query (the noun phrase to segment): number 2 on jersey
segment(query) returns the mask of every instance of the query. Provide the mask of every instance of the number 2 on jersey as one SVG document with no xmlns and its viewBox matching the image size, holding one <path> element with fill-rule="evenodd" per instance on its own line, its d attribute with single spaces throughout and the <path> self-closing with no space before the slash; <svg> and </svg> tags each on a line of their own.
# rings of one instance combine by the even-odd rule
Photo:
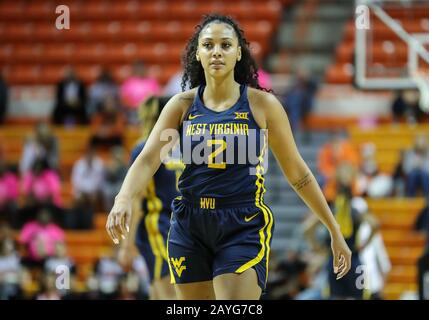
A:
<svg viewBox="0 0 429 320">
<path fill-rule="evenodd" d="M 212 145 L 218 146 L 208 157 L 208 166 L 209 168 L 222 169 L 226 169 L 226 162 L 216 163 L 214 161 L 216 156 L 223 152 L 227 147 L 227 142 L 222 139 L 214 139 L 210 140 L 206 140 L 209 147 L 214 146 Z"/>
</svg>

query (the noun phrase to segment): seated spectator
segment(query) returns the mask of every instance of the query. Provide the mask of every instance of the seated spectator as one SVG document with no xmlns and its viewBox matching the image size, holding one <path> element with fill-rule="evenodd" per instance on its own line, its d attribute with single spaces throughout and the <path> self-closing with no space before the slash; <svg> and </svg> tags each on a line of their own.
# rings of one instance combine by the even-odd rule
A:
<svg viewBox="0 0 429 320">
<path fill-rule="evenodd" d="M 99 295 L 100 299 L 105 300 L 109 300 L 118 297 L 119 291 L 119 286 L 122 275 L 123 276 L 124 272 L 117 260 L 117 247 L 112 252 L 103 256 L 95 263 L 94 268 L 94 276 L 98 284 Z"/>
<path fill-rule="evenodd" d="M 74 229 L 88 229 L 92 228 L 94 211 L 97 210 L 101 194 L 104 175 L 104 166 L 103 162 L 96 154 L 95 149 L 89 145 L 85 153 L 73 166 L 71 179 L 74 199 L 73 208 L 68 216 L 67 227 Z"/>
<path fill-rule="evenodd" d="M 25 224 L 20 235 L 20 240 L 27 252 L 24 262 L 30 267 L 43 267 L 46 259 L 55 255 L 56 246 L 58 242 L 65 242 L 65 235 L 63 230 L 57 225 L 52 222 L 52 215 L 49 209 L 43 208 L 38 211 L 37 220 Z"/>
<path fill-rule="evenodd" d="M 358 194 L 374 198 L 384 197 L 391 196 L 393 189 L 393 182 L 391 177 L 387 175 L 383 174 L 379 171 L 377 162 L 375 157 L 376 153 L 376 149 L 375 145 L 371 143 L 366 143 L 368 144 L 363 145 L 361 154 L 362 156 L 362 160 L 359 172 L 357 179 L 357 184 Z"/>
<path fill-rule="evenodd" d="M 359 155 L 351 142 L 343 137 L 340 133 L 336 133 L 330 142 L 326 143 L 320 150 L 318 156 L 318 169 L 321 176 L 319 177 L 320 183 L 328 202 L 332 202 L 336 195 L 336 180 L 335 173 L 338 166 L 343 163 L 348 163 L 354 167 L 358 167 L 360 162 Z M 353 187 L 355 195 L 358 192 L 357 185 Z"/>
<path fill-rule="evenodd" d="M 417 196 L 417 192 L 421 190 L 424 196 L 429 196 L 429 152 L 427 140 L 426 136 L 420 133 L 416 138 L 415 143 L 413 148 L 407 151 L 406 151 L 402 165 L 403 166 L 403 170 L 406 176 L 406 195 L 409 197 L 413 197 Z"/>
<path fill-rule="evenodd" d="M 22 179 L 22 189 L 23 195 L 27 198 L 26 203 L 35 202 L 41 204 L 52 204 L 58 207 L 62 207 L 61 192 L 61 184 L 59 176 L 55 171 L 51 169 L 45 159 L 40 158 L 35 161 L 32 167 L 32 170 L 25 174 Z"/>
<path fill-rule="evenodd" d="M 101 158 L 97 157 L 95 149 L 89 145 L 85 153 L 73 166 L 71 180 L 75 199 L 78 200 L 83 197 L 86 197 L 95 205 L 100 193 L 104 175 L 104 164 Z"/>
<path fill-rule="evenodd" d="M 67 267 L 71 275 L 76 275 L 76 265 L 72 258 L 70 258 L 67 254 L 65 243 L 60 241 L 55 244 L 55 248 L 54 255 L 46 260 L 44 264 L 44 269 L 46 272 L 57 273 L 57 267 Z"/>
<path fill-rule="evenodd" d="M 3 158 L 0 155 L 0 221 L 5 220 L 11 225 L 15 227 L 17 220 L 16 216 L 17 212 L 17 202 L 19 194 L 19 183 L 17 175 L 8 168 Z"/>
<path fill-rule="evenodd" d="M 22 292 L 21 288 L 22 276 L 24 271 L 21 265 L 20 258 L 15 248 L 15 243 L 12 237 L 11 231 L 6 223 L 0 223 L 0 300 L 14 300 L 22 298 Z"/>
<path fill-rule="evenodd" d="M 32 167 L 37 158 L 45 158 L 50 168 L 54 169 L 58 169 L 59 156 L 58 143 L 57 139 L 51 130 L 48 124 L 44 122 L 39 122 L 36 126 L 34 135 L 28 137 L 25 143 L 22 155 L 20 162 L 20 172 L 22 175 L 28 172 Z"/>
<path fill-rule="evenodd" d="M 53 114 L 53 122 L 56 124 L 65 124 L 69 125 L 82 124 L 87 124 L 86 99 L 86 95 L 84 83 L 78 78 L 73 68 L 68 66 L 65 71 L 64 78 L 57 84 L 56 93 L 56 103 Z"/>
<path fill-rule="evenodd" d="M 62 296 L 62 295 L 59 289 L 57 289 L 56 284 L 57 276 L 55 273 L 49 272 L 44 272 L 41 279 L 40 284 L 40 292 L 36 295 L 36 300 L 61 300 Z"/>
<path fill-rule="evenodd" d="M 91 144 L 96 147 L 100 146 L 105 147 L 109 147 L 117 145 L 122 145 L 123 141 L 123 136 L 126 124 L 126 117 L 120 112 L 117 100 L 113 96 L 108 96 L 104 101 L 100 109 L 91 120 L 91 132 L 92 130 Z"/>
<path fill-rule="evenodd" d="M 87 108 L 88 117 L 91 118 L 94 114 L 98 112 L 100 107 L 104 102 L 107 97 L 119 98 L 119 92 L 118 87 L 109 71 L 105 69 L 103 69 L 94 83 L 90 86 L 89 90 Z"/>
<path fill-rule="evenodd" d="M 359 254 L 364 267 L 364 271 L 367 278 L 367 289 L 370 300 L 379 300 L 383 299 L 383 292 L 386 280 L 391 268 L 391 263 L 386 249 L 384 243 L 382 235 L 380 231 L 377 231 L 373 236 L 372 240 L 368 241 L 368 239 L 371 235 L 371 226 L 366 222 L 362 222 L 358 231 L 358 239 L 361 249 Z M 370 214 L 367 203 L 363 198 L 354 198 L 352 201 L 353 208 L 358 211 L 361 215 Z"/>
<path fill-rule="evenodd" d="M 161 88 L 156 79 L 153 78 L 147 75 L 145 67 L 143 61 L 136 61 L 133 66 L 133 72 L 132 76 L 126 79 L 123 83 L 120 88 L 120 96 L 122 105 L 127 108 L 128 114 L 128 123 L 136 123 L 136 112 L 140 105 L 149 97 L 155 95 L 160 95 L 161 91 Z"/>
<path fill-rule="evenodd" d="M 419 105 L 419 92 L 415 90 L 407 90 L 403 91 L 401 90 L 396 92 L 395 98 L 391 106 L 392 114 L 393 119 L 394 123 L 405 122 L 412 124 L 423 122 L 422 121 L 424 117 L 424 113 L 421 109 Z"/>
<path fill-rule="evenodd" d="M 139 286 L 138 277 L 134 272 L 129 272 L 122 275 L 119 282 L 118 295 L 117 300 L 136 300 L 138 295 Z"/>
<path fill-rule="evenodd" d="M 71 293 L 71 284 L 76 281 L 76 265 L 72 258 L 67 255 L 66 247 L 64 242 L 57 242 L 55 245 L 55 252 L 53 256 L 46 259 L 44 265 L 44 273 L 50 273 L 60 275 L 64 275 L 68 277 L 61 282 L 64 288 L 58 288 L 61 296 L 62 297 L 68 296 L 68 298 L 72 298 Z"/>
<path fill-rule="evenodd" d="M 104 203 L 104 209 L 109 210 L 112 208 L 114 201 L 115 196 L 117 195 L 119 191 L 128 169 L 128 166 L 124 159 L 124 150 L 120 147 L 116 147 L 111 149 L 111 155 L 109 163 L 105 167 L 104 177 L 102 187 L 102 191 Z"/>
</svg>

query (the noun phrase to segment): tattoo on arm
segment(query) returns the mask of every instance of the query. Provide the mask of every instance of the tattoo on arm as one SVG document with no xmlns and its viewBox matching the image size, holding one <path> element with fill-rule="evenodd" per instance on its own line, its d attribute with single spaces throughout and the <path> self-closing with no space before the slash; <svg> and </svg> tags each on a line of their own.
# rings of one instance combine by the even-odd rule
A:
<svg viewBox="0 0 429 320">
<path fill-rule="evenodd" d="M 307 185 L 312 181 L 312 179 L 309 172 L 305 176 L 300 179 L 295 183 L 293 183 L 293 187 L 298 191 L 300 190 Z"/>
</svg>

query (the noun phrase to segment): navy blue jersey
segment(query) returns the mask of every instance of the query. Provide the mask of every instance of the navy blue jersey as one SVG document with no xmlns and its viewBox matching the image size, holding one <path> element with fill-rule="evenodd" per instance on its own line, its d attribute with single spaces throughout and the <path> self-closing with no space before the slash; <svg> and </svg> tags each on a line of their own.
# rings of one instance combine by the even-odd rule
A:
<svg viewBox="0 0 429 320">
<path fill-rule="evenodd" d="M 161 164 L 159 168 L 149 183 L 146 191 L 146 195 L 142 202 L 142 210 L 144 215 L 137 228 L 135 241 L 140 253 L 144 258 L 147 264 L 151 280 L 158 280 L 165 276 L 169 273 L 168 262 L 168 258 L 166 246 L 167 236 L 170 226 L 171 208 L 172 200 L 178 196 L 177 183 L 178 177 L 183 168 L 181 162 L 170 159 Z M 144 143 L 141 143 L 132 150 L 130 163 L 133 163 L 144 147 Z"/>
<path fill-rule="evenodd" d="M 177 180 L 183 166 L 180 161 L 175 161 L 171 160 L 164 163 L 162 163 L 150 182 L 148 186 L 147 194 L 143 202 L 142 208 L 144 213 L 148 213 L 154 210 L 159 210 L 163 213 L 171 214 L 171 204 L 173 199 L 179 195 L 177 188 Z M 139 143 L 133 150 L 132 149 L 130 163 L 132 164 L 143 149 L 146 142 Z"/>
<path fill-rule="evenodd" d="M 224 111 L 216 112 L 206 107 L 202 101 L 204 86 L 200 86 L 180 129 L 180 145 L 182 157 L 185 167 L 179 181 L 179 189 L 184 199 L 216 199 L 216 201 L 227 199 L 238 204 L 255 203 L 255 197 L 265 191 L 263 184 L 263 154 L 266 147 L 264 132 L 259 127 L 252 115 L 247 95 L 247 86 L 240 85 L 240 98 L 232 107 Z M 209 201 L 206 208 L 210 209 L 211 204 Z"/>
</svg>

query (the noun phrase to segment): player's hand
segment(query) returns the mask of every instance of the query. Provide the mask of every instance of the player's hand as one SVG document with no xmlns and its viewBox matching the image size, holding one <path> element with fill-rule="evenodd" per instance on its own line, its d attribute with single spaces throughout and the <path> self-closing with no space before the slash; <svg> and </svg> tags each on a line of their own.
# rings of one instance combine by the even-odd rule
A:
<svg viewBox="0 0 429 320">
<path fill-rule="evenodd" d="M 106 224 L 106 229 L 109 235 L 112 239 L 115 244 L 119 244 L 119 237 L 125 239 L 127 231 L 129 233 L 129 226 L 131 218 L 131 200 L 126 198 L 119 198 L 117 197 L 113 206 L 108 216 Z"/>
<path fill-rule="evenodd" d="M 351 267 L 351 252 L 343 237 L 341 233 L 337 232 L 331 236 L 331 247 L 333 255 L 333 263 L 334 273 L 337 274 L 337 281 L 347 274 Z"/>
</svg>

